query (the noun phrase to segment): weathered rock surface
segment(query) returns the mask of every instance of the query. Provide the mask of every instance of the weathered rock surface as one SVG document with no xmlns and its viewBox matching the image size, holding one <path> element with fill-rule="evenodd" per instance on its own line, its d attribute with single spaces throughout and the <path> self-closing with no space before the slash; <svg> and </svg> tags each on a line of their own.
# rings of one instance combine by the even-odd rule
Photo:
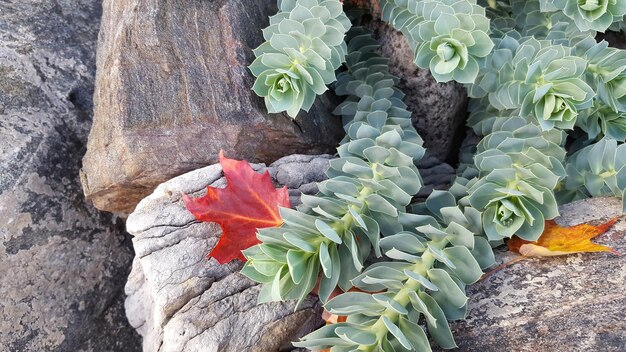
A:
<svg viewBox="0 0 626 352">
<path fill-rule="evenodd" d="M 404 101 L 408 106 L 408 110 L 413 113 L 412 118 L 414 125 L 424 140 L 424 145 L 432 155 L 440 160 L 454 163 L 462 140 L 465 122 L 467 115 L 467 93 L 463 86 L 454 82 L 444 83 L 437 83 L 428 70 L 420 69 L 414 64 L 414 54 L 403 35 L 384 22 L 373 20 L 365 25 L 372 30 L 375 36 L 382 44 L 380 51 L 382 55 L 390 58 L 390 72 L 400 78 L 399 88 L 406 94 Z"/>
<path fill-rule="evenodd" d="M 494 352 L 507 351 L 544 351 L 559 352 L 582 351 L 626 351 L 626 266 L 626 257 L 603 253 L 577 254 L 561 257 L 528 259 L 498 271 L 468 289 L 469 300 L 469 313 L 466 321 L 452 323 L 453 332 L 460 351 Z M 605 221 L 621 214 L 621 200 L 613 198 L 596 198 L 575 202 L 561 207 L 562 216 L 556 219 L 562 226 L 571 226 L 582 223 Z M 609 232 L 597 238 L 596 242 L 611 246 L 619 253 L 626 254 L 626 221 L 620 220 Z M 515 256 L 501 249 L 497 254 L 499 262 L 506 262 Z"/>
<path fill-rule="evenodd" d="M 444 162 L 442 162 L 427 150 L 424 156 L 417 165 L 424 185 L 416 196 L 418 198 L 426 198 L 434 190 L 443 190 L 449 188 L 456 175 L 455 169 L 450 165 Z"/>
<path fill-rule="evenodd" d="M 144 352 L 163 351 L 276 351 L 282 348 L 289 348 L 289 342 L 320 325 L 320 307 L 315 299 L 306 300 L 295 312 L 293 303 L 256 304 L 259 286 L 238 273 L 243 263 L 237 261 L 221 266 L 214 259 L 206 260 L 205 256 L 216 243 L 220 234 L 219 227 L 212 223 L 199 223 L 185 208 L 181 200 L 181 192 L 197 196 L 203 193 L 207 185 L 224 186 L 220 165 L 216 164 L 182 175 L 162 184 L 148 197 L 141 201 L 127 221 L 128 231 L 135 236 L 133 240 L 136 255 L 126 288 L 126 311 L 131 324 L 142 335 Z M 314 193 L 317 189 L 314 183 L 325 178 L 323 172 L 327 166 L 329 156 L 312 156 L 294 155 L 279 160 L 267 169 L 279 183 L 289 187 L 294 202 L 301 192 Z M 266 169 L 261 165 L 252 164 L 256 170 Z"/>
<path fill-rule="evenodd" d="M 309 113 L 301 113 L 295 122 L 285 114 L 268 115 L 262 100 L 251 89 L 254 79 L 246 67 L 255 59 L 252 50 L 263 42 L 261 29 L 269 25 L 268 17 L 277 11 L 276 0 L 245 1 L 241 0 L 210 1 L 156 0 L 103 0 L 104 13 L 98 46 L 94 125 L 89 137 L 88 150 L 83 161 L 82 181 L 85 193 L 99 209 L 115 212 L 129 212 L 159 184 L 177 175 L 216 162 L 218 153 L 222 148 L 228 157 L 260 162 L 272 162 L 285 155 L 296 153 L 317 154 L 332 152 L 343 133 L 339 119 L 330 114 L 337 102 L 330 92 L 319 98 Z"/>
<path fill-rule="evenodd" d="M 97 0 L 22 0 L 0 2 L 0 351 L 138 351 L 141 341 L 125 319 L 123 307 L 123 287 L 133 256 L 129 240 L 119 219 L 101 214 L 83 199 L 78 173 L 91 121 L 92 96 L 95 68 L 95 49 L 102 3 Z"/>
</svg>

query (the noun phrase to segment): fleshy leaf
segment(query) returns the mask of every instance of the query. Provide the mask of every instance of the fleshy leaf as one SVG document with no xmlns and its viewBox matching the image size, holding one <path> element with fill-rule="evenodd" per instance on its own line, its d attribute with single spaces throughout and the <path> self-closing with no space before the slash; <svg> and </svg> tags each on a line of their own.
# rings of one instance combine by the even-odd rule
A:
<svg viewBox="0 0 626 352">
<path fill-rule="evenodd" d="M 227 183 L 225 188 L 208 187 L 206 196 L 192 198 L 183 193 L 183 199 L 187 208 L 199 221 L 212 222 L 218 223 L 223 231 L 219 241 L 208 256 L 216 259 L 219 263 L 223 264 L 235 259 L 246 260 L 241 251 L 261 242 L 256 238 L 256 229 L 261 228 L 281 225 L 283 221 L 279 214 L 279 207 L 290 207 L 288 192 L 287 188 L 276 189 L 268 172 L 261 174 L 254 171 L 246 161 L 239 161 L 226 158 L 221 150 L 219 157 Z"/>
</svg>

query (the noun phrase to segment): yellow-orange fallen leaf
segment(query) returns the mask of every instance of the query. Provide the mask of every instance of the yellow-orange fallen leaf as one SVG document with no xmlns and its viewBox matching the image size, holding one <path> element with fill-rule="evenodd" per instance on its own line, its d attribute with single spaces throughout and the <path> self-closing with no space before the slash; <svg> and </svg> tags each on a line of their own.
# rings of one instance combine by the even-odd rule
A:
<svg viewBox="0 0 626 352">
<path fill-rule="evenodd" d="M 614 254 L 619 255 L 616 251 L 609 247 L 593 243 L 591 239 L 606 232 L 612 226 L 621 218 L 617 217 L 605 223 L 597 226 L 586 224 L 582 224 L 571 227 L 562 227 L 552 220 L 546 221 L 545 227 L 544 231 L 537 241 L 533 242 L 527 241 L 515 236 L 508 241 L 508 248 L 512 251 L 517 252 L 526 257 L 539 257 L 565 255 L 567 254 L 585 252 L 610 252 Z"/>
</svg>

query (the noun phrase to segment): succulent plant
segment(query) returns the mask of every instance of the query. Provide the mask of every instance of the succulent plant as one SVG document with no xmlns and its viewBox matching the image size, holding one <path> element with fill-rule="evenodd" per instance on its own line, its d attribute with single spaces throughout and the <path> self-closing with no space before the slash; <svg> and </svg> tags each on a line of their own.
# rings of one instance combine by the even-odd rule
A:
<svg viewBox="0 0 626 352">
<path fill-rule="evenodd" d="M 590 197 L 609 195 L 621 197 L 624 201 L 624 212 L 626 212 L 626 144 L 618 144 L 616 140 L 608 138 L 604 138 L 598 142 L 580 150 L 568 158 L 566 165 L 567 177 L 563 189 L 558 194 L 559 199 L 563 202 Z"/>
<path fill-rule="evenodd" d="M 346 135 L 337 149 L 339 158 L 330 162 L 327 181 L 320 182 L 317 196 L 303 196 L 298 210 L 282 209 L 283 226 L 258 230 L 262 243 L 243 252 L 248 260 L 242 272 L 253 280 L 263 283 L 259 301 L 295 299 L 301 302 L 319 281 L 319 296 L 329 312 L 347 317 L 345 322 L 324 326 L 293 344 L 315 350 L 329 348 L 333 351 L 430 351 L 430 346 L 420 321 L 426 326 L 434 341 L 445 349 L 457 346 L 446 321 L 465 317 L 467 300 L 465 286 L 476 281 L 484 269 L 495 263 L 491 248 L 514 234 L 532 242 L 541 235 L 546 220 L 557 217 L 559 203 L 590 196 L 609 195 L 626 196 L 626 131 L 626 52 L 595 41 L 596 30 L 623 29 L 626 2 L 618 0 L 379 0 L 383 18 L 404 34 L 415 54 L 415 64 L 429 69 L 438 82 L 454 80 L 466 85 L 470 97 L 468 125 L 482 140 L 463 146 L 457 176 L 449 191 L 433 191 L 425 201 L 410 204 L 423 184 L 415 164 L 425 152 L 397 85 L 399 79 L 389 74 L 389 60 L 377 54 L 378 43 L 362 27 L 351 28 L 344 43 L 339 40 L 350 26 L 337 0 L 278 0 L 280 13 L 272 17 L 264 35 L 268 41 L 255 50 L 258 57 L 250 68 L 257 78 L 254 90 L 265 98 L 270 112 L 287 111 L 291 116 L 308 107 L 336 77 L 335 93 L 348 98 L 334 112 L 343 118 Z M 345 292 L 354 286 L 362 292 L 347 292 L 328 300 L 336 286 Z M 565 140 L 570 135 L 569 151 L 577 151 L 566 159 Z M 334 74 L 345 57 L 346 71 Z"/>
<path fill-rule="evenodd" d="M 482 92 L 488 92 L 489 102 L 497 110 L 520 110 L 520 115 L 535 121 L 546 131 L 553 128 L 570 129 L 575 125 L 578 110 L 591 107 L 594 90 L 583 80 L 588 61 L 572 54 L 573 49 L 562 45 L 552 45 L 549 40 L 538 40 L 531 37 L 517 39 L 511 36 L 506 36 L 495 41 L 496 45 L 493 56 L 489 60 L 489 65 L 477 82 L 478 87 L 470 87 L 470 93 L 480 97 Z"/>
<path fill-rule="evenodd" d="M 600 101 L 596 100 L 591 108 L 581 111 L 576 124 L 579 127 L 586 133 L 588 139 L 595 139 L 605 137 L 622 142 L 626 141 L 626 112 L 616 112 L 611 108 Z"/>
<path fill-rule="evenodd" d="M 280 12 L 270 18 L 270 26 L 263 30 L 263 34 L 266 41 L 253 51 L 257 57 L 251 65 L 250 70 L 257 78 L 253 87 L 256 94 L 264 98 L 269 113 L 285 112 L 294 119 L 301 109 L 308 111 L 312 105 L 317 95 L 321 94 L 327 90 L 326 85 L 335 81 L 335 71 L 342 63 L 346 54 L 345 34 L 351 25 L 338 0 L 283 0 L 279 2 Z"/>
<path fill-rule="evenodd" d="M 599 99 L 606 105 L 613 109 L 614 112 L 626 112 L 626 51 L 609 47 L 609 43 L 604 40 L 598 43 L 590 37 L 576 44 L 576 50 L 581 56 L 588 61 L 588 66 L 586 70 L 586 79 L 597 93 L 597 99 Z"/>
<path fill-rule="evenodd" d="M 438 82 L 446 82 L 452 80 L 462 83 L 472 83 L 478 74 L 481 65 L 494 46 L 489 36 L 489 21 L 485 15 L 485 10 L 474 1 L 464 0 L 381 0 L 380 3 L 384 19 L 405 34 L 411 46 L 415 51 L 415 63 L 422 68 L 429 68 L 432 74 Z"/>
<path fill-rule="evenodd" d="M 557 10 L 561 11 L 566 15 L 573 20 L 576 25 L 581 31 L 592 30 L 604 32 L 615 22 L 621 21 L 626 13 L 626 2 L 619 0 L 542 0 L 542 11 L 552 11 Z"/>
<path fill-rule="evenodd" d="M 344 116 L 346 136 L 338 149 L 339 158 L 331 161 L 327 174 L 329 179 L 318 184 L 320 192 L 317 196 L 304 196 L 298 211 L 286 209 L 280 211 L 285 224 L 281 227 L 260 229 L 258 234 L 261 244 L 243 252 L 248 260 L 242 272 L 253 280 L 264 283 L 260 296 L 260 301 L 291 299 L 303 300 L 313 288 L 318 275 L 322 272 L 319 290 L 321 300 L 325 302 L 336 286 L 347 290 L 353 285 L 349 282 L 362 271 L 365 260 L 373 249 L 374 255 L 381 256 L 379 245 L 381 235 L 392 235 L 402 230 L 402 220 L 406 215 L 406 207 L 421 187 L 421 179 L 415 164 L 423 155 L 422 140 L 411 124 L 410 115 L 401 99 L 403 95 L 395 86 L 397 78 L 389 74 L 387 60 L 374 53 L 379 45 L 361 27 L 351 30 L 346 64 L 350 71 L 339 74 L 336 89 L 338 95 L 351 95 L 335 112 Z"/>
<path fill-rule="evenodd" d="M 471 229 L 481 231 L 480 216 L 472 207 L 464 211 L 456 206 L 436 208 L 441 215 L 440 221 L 430 216 L 415 216 L 408 223 L 415 228 L 381 239 L 381 247 L 387 257 L 396 259 L 390 262 L 381 262 L 371 265 L 353 280 L 354 285 L 364 291 L 381 293 L 350 292 L 341 294 L 328 302 L 324 307 L 331 313 L 347 317 L 346 322 L 324 326 L 293 345 L 317 350 L 330 347 L 348 351 L 431 351 L 430 344 L 419 322 L 422 315 L 430 334 L 438 345 L 444 348 L 455 348 L 456 344 L 446 320 L 463 319 L 467 309 L 467 297 L 464 292 L 465 286 L 478 280 L 482 274 L 482 269 L 493 265 L 494 259 L 490 245 L 484 238 L 475 236 Z"/>
<path fill-rule="evenodd" d="M 556 130 L 544 132 L 537 126 L 529 123 L 521 117 L 502 117 L 493 123 L 493 132 L 485 137 L 478 145 L 474 164 L 480 173 L 479 179 L 468 188 L 470 205 L 482 212 L 485 233 L 490 240 L 498 240 L 510 237 L 514 234 L 528 240 L 536 240 L 543 230 L 544 219 L 551 219 L 558 215 L 557 203 L 553 191 L 565 173 L 562 164 L 566 152 L 561 146 L 564 139 L 563 133 Z"/>
</svg>

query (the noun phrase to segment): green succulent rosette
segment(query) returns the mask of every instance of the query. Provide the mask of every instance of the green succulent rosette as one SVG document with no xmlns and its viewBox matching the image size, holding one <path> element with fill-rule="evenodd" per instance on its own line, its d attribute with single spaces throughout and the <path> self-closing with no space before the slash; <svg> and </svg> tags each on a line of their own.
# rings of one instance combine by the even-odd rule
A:
<svg viewBox="0 0 626 352">
<path fill-rule="evenodd" d="M 488 135 L 478 144 L 474 163 L 480 177 L 469 185 L 469 204 L 483 213 L 483 222 L 485 233 L 490 240 L 495 241 L 510 237 L 514 234 L 529 240 L 535 240 L 543 230 L 543 222 L 558 215 L 557 205 L 554 195 L 554 189 L 565 174 L 562 163 L 566 153 L 561 146 L 564 140 L 563 132 L 556 130 L 544 132 L 537 126 L 520 117 L 502 117 L 495 120 L 492 125 L 492 133 Z"/>
<path fill-rule="evenodd" d="M 253 87 L 254 92 L 259 96 L 264 97 L 265 103 L 269 113 L 278 113 L 286 111 L 289 116 L 295 117 L 301 109 L 308 111 L 312 105 L 317 95 L 324 93 L 327 89 L 324 81 L 315 67 L 305 67 L 299 64 L 293 56 L 304 56 L 297 53 L 291 56 L 280 53 L 267 53 L 262 56 L 250 66 L 250 70 L 257 78 Z"/>
<path fill-rule="evenodd" d="M 604 138 L 599 141 L 580 150 L 568 158 L 566 165 L 567 177 L 563 189 L 557 194 L 561 203 L 583 198 L 610 195 L 621 197 L 624 201 L 624 213 L 626 210 L 626 144 L 619 144 L 616 140 L 609 138 Z"/>
<path fill-rule="evenodd" d="M 576 126 L 581 128 L 587 134 L 587 138 L 593 140 L 604 137 L 616 140 L 620 142 L 626 141 L 626 112 L 616 112 L 610 107 L 597 99 L 591 108 L 581 111 L 577 120 Z"/>
<path fill-rule="evenodd" d="M 417 30 L 421 43 L 417 49 L 415 63 L 422 68 L 429 68 L 436 81 L 443 82 L 454 80 L 460 83 L 473 83 L 479 72 L 480 64 L 493 48 L 493 43 L 488 35 L 488 28 L 476 28 L 476 23 L 461 22 L 457 15 L 443 12 L 432 11 L 425 22 L 420 23 Z"/>
<path fill-rule="evenodd" d="M 545 219 L 551 219 L 558 216 L 558 209 L 553 190 L 557 183 L 545 185 L 524 180 L 512 169 L 502 169 L 493 171 L 472 186 L 469 199 L 471 206 L 482 211 L 482 215 L 485 232 L 489 240 L 496 241 L 516 235 L 530 241 L 536 241 L 543 231 Z M 535 181 L 538 175 L 527 172 Z"/>
<path fill-rule="evenodd" d="M 253 51 L 257 57 L 249 68 L 256 78 L 253 89 L 256 94 L 264 98 L 269 113 L 285 112 L 294 119 L 300 110 L 309 111 L 317 95 L 324 93 L 327 85 L 335 81 L 335 71 L 344 60 L 346 53 L 345 34 L 351 25 L 338 0 L 283 0 L 279 2 L 280 12 L 270 18 L 270 26 L 263 30 L 263 34 L 266 41 Z"/>
<path fill-rule="evenodd" d="M 562 45 L 554 45 L 548 40 L 537 40 L 533 38 L 516 38 L 508 35 L 496 41 L 496 47 L 487 67 L 474 86 L 470 86 L 470 94 L 479 97 L 488 94 L 490 104 L 497 110 L 519 110 L 521 115 L 535 121 L 546 131 L 553 128 L 568 129 L 573 128 L 579 110 L 590 107 L 595 93 L 583 78 L 587 67 L 587 61 L 572 54 L 573 49 Z"/>
<path fill-rule="evenodd" d="M 589 62 L 586 71 L 586 79 L 592 86 L 597 93 L 597 98 L 616 112 L 626 112 L 626 51 L 615 48 L 609 47 L 609 43 L 604 40 L 598 43 L 594 39 L 590 37 L 576 44 L 576 51 Z"/>
<path fill-rule="evenodd" d="M 543 0 L 544 4 L 543 9 L 547 11 L 556 9 L 561 11 L 566 15 L 573 20 L 577 27 L 582 31 L 592 30 L 597 31 L 604 32 L 615 22 L 621 21 L 626 13 L 626 2 L 619 0 Z"/>
<path fill-rule="evenodd" d="M 427 0 L 423 1 L 411 0 L 406 1 L 396 0 L 384 0 L 380 2 L 383 14 L 383 18 L 405 34 L 411 46 L 415 51 L 415 63 L 422 68 L 428 68 L 439 83 L 454 80 L 461 83 L 472 83 L 478 74 L 481 66 L 493 47 L 493 44 L 488 34 L 490 30 L 489 20 L 486 16 L 484 8 L 469 0 Z"/>
</svg>

